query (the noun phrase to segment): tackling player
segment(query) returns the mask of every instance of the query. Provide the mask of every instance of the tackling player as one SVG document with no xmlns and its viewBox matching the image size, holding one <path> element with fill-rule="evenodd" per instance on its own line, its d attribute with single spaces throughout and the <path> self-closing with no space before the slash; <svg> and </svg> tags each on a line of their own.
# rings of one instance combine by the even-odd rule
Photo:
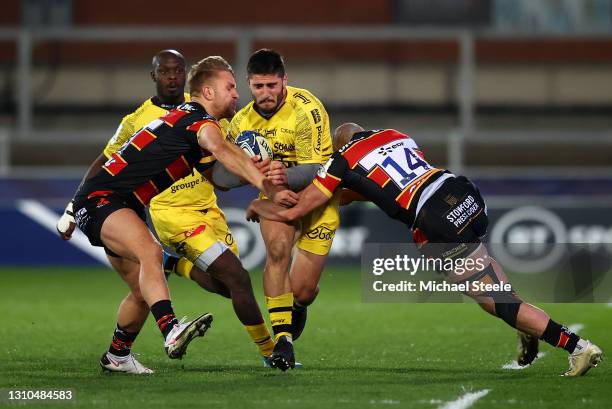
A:
<svg viewBox="0 0 612 409">
<path fill-rule="evenodd" d="M 481 239 L 486 233 L 488 222 L 485 203 L 476 187 L 466 178 L 432 166 L 427 162 L 414 141 L 408 136 L 392 129 L 367 131 L 355 124 L 344 124 L 337 129 L 334 135 L 335 152 L 310 186 L 301 192 L 299 203 L 289 210 L 266 200 L 254 200 L 247 211 L 248 219 L 256 219 L 258 214 L 266 219 L 288 222 L 299 218 L 330 200 L 334 192 L 342 188 L 348 189 L 375 203 L 388 215 L 412 228 L 414 241 L 426 256 L 443 259 L 470 258 L 481 262 L 470 264 L 477 267 L 461 275 L 451 272 L 446 275 L 453 282 L 478 282 L 488 284 L 508 282 L 501 266 L 489 255 Z M 566 327 L 554 321 L 542 310 L 521 300 L 514 291 L 466 292 L 487 312 L 500 318 L 518 330 L 543 340 L 551 345 L 568 350 L 570 367 L 563 376 L 581 376 L 602 360 L 602 350 L 591 342 L 581 338 Z M 484 264 L 484 269 L 478 270 Z"/>
<path fill-rule="evenodd" d="M 274 153 L 274 159 L 283 165 L 276 168 L 272 176 L 296 191 L 301 190 L 311 182 L 319 167 L 333 154 L 328 114 L 320 101 L 307 90 L 288 86 L 284 63 L 280 54 L 270 49 L 261 49 L 252 54 L 247 64 L 248 84 L 254 100 L 236 114 L 230 124 L 229 137 L 237 139 L 243 131 L 256 131 L 267 139 Z M 318 282 L 336 230 L 339 224 L 338 200 L 334 200 L 300 219 L 301 228 L 269 220 L 262 220 L 260 228 L 267 252 L 264 274 L 264 291 L 271 324 L 277 342 L 272 364 L 284 370 L 294 366 L 293 340 L 298 338 L 304 328 L 306 317 L 306 307 L 313 302 L 318 292 Z M 291 254 L 295 243 L 297 248 L 290 271 Z"/>
<path fill-rule="evenodd" d="M 220 57 L 209 57 L 195 66 L 190 74 L 191 93 L 196 103 L 184 104 L 160 120 L 155 120 L 132 137 L 118 152 L 114 152 L 101 171 L 82 185 L 75 198 L 76 220 L 94 245 L 101 245 L 135 267 L 123 277 L 130 287 L 132 296 L 141 304 L 149 306 L 166 338 L 169 354 L 179 356 L 185 351 L 183 346 L 172 346 L 172 336 L 167 335 L 176 321 L 170 303 L 166 284 L 161 271 L 161 254 L 159 246 L 143 224 L 143 207 L 160 191 L 189 172 L 198 162 L 213 163 L 211 152 L 230 169 L 263 187 L 263 176 L 252 173 L 255 168 L 242 152 L 224 141 L 214 117 L 229 117 L 234 113 L 237 96 L 232 68 Z M 226 273 L 220 279 L 235 297 L 234 304 L 244 305 L 241 317 L 253 324 L 264 324 L 253 296 L 248 276 L 235 257 L 224 255 L 219 262 L 224 261 Z M 193 334 L 199 335 L 202 327 L 199 323 Z"/>
</svg>

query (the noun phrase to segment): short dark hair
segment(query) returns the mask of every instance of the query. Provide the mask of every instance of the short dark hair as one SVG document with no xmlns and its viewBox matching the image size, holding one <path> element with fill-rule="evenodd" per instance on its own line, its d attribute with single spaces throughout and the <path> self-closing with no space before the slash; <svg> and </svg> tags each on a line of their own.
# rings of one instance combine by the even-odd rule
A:
<svg viewBox="0 0 612 409">
<path fill-rule="evenodd" d="M 192 66 L 188 74 L 187 83 L 188 81 L 189 90 L 191 95 L 198 95 L 204 83 L 214 76 L 220 71 L 227 71 L 234 75 L 234 71 L 228 62 L 223 57 L 217 56 L 208 56 Z"/>
<path fill-rule="evenodd" d="M 275 74 L 283 78 L 285 74 L 285 66 L 283 58 L 279 53 L 271 49 L 267 49 L 263 48 L 253 53 L 249 59 L 247 66 L 247 76 L 261 74 Z"/>
</svg>

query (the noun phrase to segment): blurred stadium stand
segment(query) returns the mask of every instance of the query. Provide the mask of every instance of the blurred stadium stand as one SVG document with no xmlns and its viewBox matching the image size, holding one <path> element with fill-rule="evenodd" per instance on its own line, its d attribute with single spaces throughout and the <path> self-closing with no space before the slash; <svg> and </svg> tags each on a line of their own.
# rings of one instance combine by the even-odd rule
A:
<svg viewBox="0 0 612 409">
<path fill-rule="evenodd" d="M 290 83 L 310 89 L 325 102 L 334 125 L 350 119 L 371 128 L 394 127 L 412 134 L 434 162 L 469 172 L 492 169 L 531 172 L 535 167 L 570 173 L 609 172 L 612 142 L 609 119 L 612 109 L 612 8 L 610 0 L 441 0 L 313 1 L 305 3 L 269 2 L 264 10 L 244 0 L 215 5 L 214 10 L 200 2 L 186 1 L 171 9 L 164 1 L 107 1 L 104 7 L 92 0 L 12 0 L 3 5 L 0 23 L 0 131 L 0 169 L 12 173 L 42 167 L 79 173 L 97 154 L 122 117 L 154 92 L 148 74 L 151 55 L 163 47 L 178 48 L 192 62 L 212 53 L 226 56 L 237 68 L 243 105 L 249 96 L 243 77 L 245 61 L 251 51 L 264 46 L 275 48 L 286 56 Z"/>
<path fill-rule="evenodd" d="M 55 222 L 90 162 L 98 155 L 122 117 L 154 93 L 149 74 L 151 57 L 161 48 L 177 48 L 192 62 L 214 53 L 225 56 L 236 68 L 242 105 L 250 99 L 244 78 L 246 61 L 252 51 L 261 47 L 275 48 L 286 57 L 290 84 L 312 90 L 326 104 L 333 125 L 354 120 L 369 128 L 393 127 L 413 135 L 432 163 L 472 176 L 488 200 L 492 235 L 534 243 L 577 242 L 602 246 L 612 253 L 612 218 L 608 209 L 612 199 L 612 0 L 352 0 L 296 2 L 268 1 L 265 5 L 243 0 L 213 4 L 188 0 L 170 3 L 159 0 L 106 1 L 80 0 L 4 0 L 0 20 L 0 223 L 14 234 L 0 242 L 0 265 L 39 264 L 50 265 L 98 263 L 106 257 L 83 238 L 66 243 L 56 239 Z M 336 233 L 330 262 L 359 264 L 364 242 L 406 242 L 406 229 L 364 203 L 344 208 L 342 226 Z M 257 226 L 244 221 L 244 208 L 254 193 L 246 187 L 219 196 L 248 269 L 262 262 L 261 241 Z"/>
</svg>

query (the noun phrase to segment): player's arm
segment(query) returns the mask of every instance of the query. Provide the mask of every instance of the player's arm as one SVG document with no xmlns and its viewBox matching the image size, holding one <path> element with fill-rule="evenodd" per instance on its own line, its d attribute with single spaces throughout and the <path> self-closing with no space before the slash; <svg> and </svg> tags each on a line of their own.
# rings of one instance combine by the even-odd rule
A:
<svg viewBox="0 0 612 409">
<path fill-rule="evenodd" d="M 309 213 L 316 208 L 329 201 L 330 197 L 325 194 L 315 185 L 311 184 L 301 192 L 299 201 L 294 207 L 288 208 L 278 205 L 268 200 L 257 199 L 252 202 L 247 210 L 247 220 L 257 220 L 257 216 L 259 216 L 272 221 L 289 222 L 296 220 Z"/>
<path fill-rule="evenodd" d="M 75 229 L 76 225 L 74 217 L 73 208 L 74 199 L 71 199 L 67 205 L 62 215 L 58 220 L 56 224 L 56 229 L 58 233 L 63 240 L 70 240 Z M 100 154 L 93 162 L 90 166 L 79 184 L 78 190 L 83 184 L 100 170 L 102 166 L 107 160 L 104 154 Z"/>
<path fill-rule="evenodd" d="M 297 194 L 282 188 L 273 185 L 255 166 L 245 153 L 237 146 L 225 140 L 219 127 L 214 122 L 208 122 L 202 126 L 198 132 L 198 142 L 200 146 L 213 154 L 219 162 L 223 164 L 229 171 L 256 187 L 266 195 L 276 202 L 289 206 L 293 205 L 297 203 Z"/>
<path fill-rule="evenodd" d="M 113 136 L 109 140 L 103 151 L 92 163 L 83 177 L 76 191 L 78 191 L 85 182 L 99 172 L 103 165 L 112 154 L 120 148 L 123 144 L 133 133 L 135 115 L 131 114 L 124 117 Z M 63 240 L 70 240 L 75 229 L 76 225 L 73 212 L 73 205 L 74 199 L 71 199 L 60 218 L 56 224 L 56 229 L 58 233 Z"/>
<path fill-rule="evenodd" d="M 273 161 L 270 165 L 270 169 L 267 177 L 276 185 L 285 185 L 294 191 L 300 191 L 310 184 L 319 170 L 321 166 L 319 163 L 310 163 L 294 166 L 286 169 L 280 161 Z"/>
<path fill-rule="evenodd" d="M 340 206 L 344 206 L 349 204 L 355 201 L 367 201 L 369 200 L 362 195 L 354 191 L 349 189 L 343 188 L 341 194 L 340 202 Z"/>
<path fill-rule="evenodd" d="M 202 174 L 218 189 L 225 191 L 248 184 L 248 181 L 242 179 L 238 176 L 230 172 L 224 165 L 217 161 L 215 161 L 213 165 L 207 168 Z M 258 155 L 250 158 L 259 172 L 266 176 L 270 167 L 270 160 L 268 159 L 261 161 Z"/>
</svg>

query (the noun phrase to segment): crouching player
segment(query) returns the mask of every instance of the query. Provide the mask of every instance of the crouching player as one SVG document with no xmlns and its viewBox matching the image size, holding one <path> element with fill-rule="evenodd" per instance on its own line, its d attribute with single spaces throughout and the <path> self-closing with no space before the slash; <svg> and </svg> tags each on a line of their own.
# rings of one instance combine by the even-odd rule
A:
<svg viewBox="0 0 612 409">
<path fill-rule="evenodd" d="M 247 211 L 247 218 L 255 220 L 260 216 L 273 220 L 288 222 L 301 217 L 329 200 L 337 189 L 346 188 L 375 203 L 388 215 L 412 228 L 414 240 L 426 256 L 440 258 L 472 258 L 481 262 L 470 265 L 485 267 L 479 271 L 473 270 L 460 275 L 449 273 L 448 278 L 452 282 L 469 281 L 482 288 L 481 284 L 496 284 L 507 279 L 500 265 L 490 256 L 480 239 L 486 232 L 488 221 L 485 203 L 477 189 L 466 177 L 457 177 L 451 173 L 431 166 L 425 159 L 414 141 L 408 136 L 392 129 L 367 131 L 355 124 L 343 124 L 334 133 L 335 152 L 310 186 L 302 192 L 297 205 L 287 209 L 268 201 L 254 200 Z M 510 326 L 568 352 L 570 367 L 563 375 L 568 376 L 583 375 L 602 360 L 602 350 L 590 341 L 581 338 L 566 327 L 552 320 L 546 312 L 521 300 L 514 291 L 467 292 L 487 312 L 502 319 Z M 470 217 L 459 217 L 454 223 L 446 215 L 462 213 L 467 199 L 470 203 Z"/>
</svg>

